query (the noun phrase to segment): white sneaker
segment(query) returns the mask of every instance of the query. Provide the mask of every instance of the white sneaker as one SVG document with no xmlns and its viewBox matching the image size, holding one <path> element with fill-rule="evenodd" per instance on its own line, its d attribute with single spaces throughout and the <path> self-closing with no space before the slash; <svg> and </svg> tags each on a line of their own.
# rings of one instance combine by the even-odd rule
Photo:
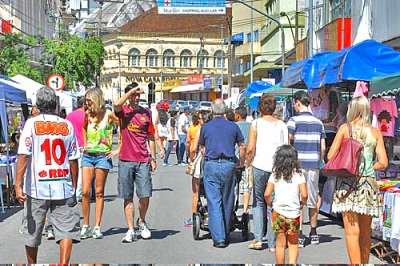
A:
<svg viewBox="0 0 400 266">
<path fill-rule="evenodd" d="M 54 232 L 53 228 L 49 228 L 47 232 L 47 239 L 50 240 L 54 240 L 55 238 Z"/>
<path fill-rule="evenodd" d="M 91 230 L 89 225 L 83 225 L 81 231 L 80 235 L 81 239 L 86 239 L 92 237 L 92 235 Z"/>
<path fill-rule="evenodd" d="M 136 238 L 134 230 L 128 230 L 126 233 L 126 234 L 122 240 L 121 242 L 124 243 L 130 243 L 136 240 Z"/>
<path fill-rule="evenodd" d="M 92 237 L 95 239 L 101 239 L 103 238 L 103 234 L 101 233 L 100 226 L 95 226 L 92 232 Z"/>
<path fill-rule="evenodd" d="M 147 225 L 146 222 L 139 222 L 138 224 L 142 239 L 150 239 L 151 237 L 151 231 L 149 230 Z"/>
</svg>

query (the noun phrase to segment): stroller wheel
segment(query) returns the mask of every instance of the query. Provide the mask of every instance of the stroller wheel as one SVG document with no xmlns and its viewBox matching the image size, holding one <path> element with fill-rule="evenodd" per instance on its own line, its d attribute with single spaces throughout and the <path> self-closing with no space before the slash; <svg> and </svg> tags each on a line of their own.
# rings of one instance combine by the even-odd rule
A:
<svg viewBox="0 0 400 266">
<path fill-rule="evenodd" d="M 198 240 L 200 239 L 199 234 L 200 236 L 200 220 L 201 218 L 199 213 L 197 213 L 193 215 L 192 230 L 193 228 L 193 236 L 194 240 Z"/>
<path fill-rule="evenodd" d="M 245 214 L 242 214 L 242 220 L 241 218 L 242 228 L 242 239 L 246 241 L 249 240 L 250 229 L 250 225 L 249 218 L 247 213 L 243 213 Z"/>
</svg>

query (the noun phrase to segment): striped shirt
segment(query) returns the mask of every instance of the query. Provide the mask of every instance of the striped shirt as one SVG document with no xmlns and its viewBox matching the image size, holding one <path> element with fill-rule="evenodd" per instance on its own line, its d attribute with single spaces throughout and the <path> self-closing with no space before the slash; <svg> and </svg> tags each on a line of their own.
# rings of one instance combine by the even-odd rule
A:
<svg viewBox="0 0 400 266">
<path fill-rule="evenodd" d="M 321 139 L 326 138 L 324 127 L 322 122 L 318 119 L 308 112 L 303 112 L 298 115 L 291 118 L 290 119 L 287 124 L 289 134 L 293 135 L 294 139 L 293 145 L 298 152 L 298 157 L 300 164 L 301 168 L 306 169 L 319 169 L 321 156 Z"/>
</svg>

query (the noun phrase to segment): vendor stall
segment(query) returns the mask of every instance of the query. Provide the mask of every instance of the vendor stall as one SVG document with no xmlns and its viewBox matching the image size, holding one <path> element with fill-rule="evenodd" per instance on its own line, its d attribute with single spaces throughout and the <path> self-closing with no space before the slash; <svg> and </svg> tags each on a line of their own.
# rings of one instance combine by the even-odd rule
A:
<svg viewBox="0 0 400 266">
<path fill-rule="evenodd" d="M 15 136 L 17 135 L 10 135 L 10 133 L 15 133 L 23 127 L 23 117 L 21 107 L 19 112 L 16 111 L 16 104 L 26 104 L 27 100 L 25 91 L 18 89 L 16 84 L 11 81 L 2 79 L 0 82 L 0 109 L 1 131 L 0 162 L 0 188 L 2 184 L 5 184 L 7 189 L 7 202 L 10 203 L 10 198 L 15 171 L 15 161 L 16 157 L 11 155 L 10 152 L 11 142 L 16 141 Z M 4 213 L 4 203 L 2 199 L 3 194 L 1 189 L 0 189 L 2 210 Z M 14 115 L 8 115 L 7 111 L 15 111 Z M 14 143 L 15 147 L 16 143 Z"/>
</svg>

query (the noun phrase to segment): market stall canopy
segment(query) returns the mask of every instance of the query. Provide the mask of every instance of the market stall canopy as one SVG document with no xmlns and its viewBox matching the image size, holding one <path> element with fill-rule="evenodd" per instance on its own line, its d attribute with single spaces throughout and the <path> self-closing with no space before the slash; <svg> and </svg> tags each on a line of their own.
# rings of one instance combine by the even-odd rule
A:
<svg viewBox="0 0 400 266">
<path fill-rule="evenodd" d="M 390 94 L 397 94 L 400 90 L 400 72 L 396 73 L 396 74 L 383 77 L 376 77 L 371 80 L 370 85 L 370 90 L 369 95 L 372 96 L 382 96 Z"/>
<path fill-rule="evenodd" d="M 392 48 L 374 40 L 366 40 L 351 47 L 343 49 L 338 52 L 325 52 L 314 55 L 312 58 L 297 62 L 291 65 L 286 71 L 281 83 L 286 87 L 299 87 L 303 86 L 308 88 L 309 90 L 321 87 L 325 85 L 329 85 L 338 84 L 351 81 L 352 82 L 360 80 L 369 81 L 373 78 L 393 74 L 398 72 L 400 68 L 400 53 Z"/>
<path fill-rule="evenodd" d="M 17 83 L 21 85 L 26 92 L 27 98 L 31 100 L 33 106 L 34 105 L 36 104 L 36 94 L 39 89 L 45 86 L 25 76 L 21 75 L 17 75 L 11 78 L 11 79 Z"/>
<path fill-rule="evenodd" d="M 278 97 L 284 97 L 291 96 L 298 91 L 303 90 L 304 89 L 295 88 L 291 88 L 281 87 L 281 84 L 277 84 L 266 89 L 252 94 L 250 97 L 249 105 L 251 109 L 257 109 L 259 102 L 260 97 L 263 93 L 267 93 L 273 96 Z"/>
<path fill-rule="evenodd" d="M 269 88 L 273 86 L 271 83 L 265 81 L 259 80 L 255 81 L 251 82 L 253 83 L 249 83 L 245 91 L 245 95 L 249 97 L 253 94 L 264 90 Z"/>
<path fill-rule="evenodd" d="M 18 84 L 6 79 L 0 78 L 0 115 L 2 131 L 3 136 L 6 142 L 8 141 L 8 123 L 6 109 L 6 103 L 15 103 L 20 104 L 27 103 L 26 91 L 18 89 Z"/>
</svg>

